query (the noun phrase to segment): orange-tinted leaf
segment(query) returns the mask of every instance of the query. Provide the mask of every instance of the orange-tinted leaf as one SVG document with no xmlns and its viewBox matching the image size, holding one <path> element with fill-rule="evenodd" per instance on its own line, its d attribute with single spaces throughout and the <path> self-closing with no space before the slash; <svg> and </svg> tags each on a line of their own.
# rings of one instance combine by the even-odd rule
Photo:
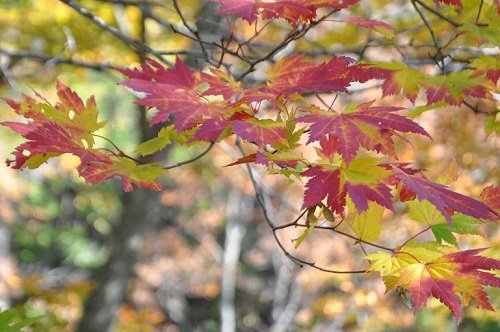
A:
<svg viewBox="0 0 500 332">
<path fill-rule="evenodd" d="M 500 212 L 500 186 L 497 186 L 491 185 L 489 186 L 484 188 L 482 192 L 480 197 L 483 202 L 492 208 Z"/>
<path fill-rule="evenodd" d="M 396 285 L 408 288 L 413 298 L 415 306 L 414 311 L 425 305 L 426 301 L 431 295 L 450 308 L 454 315 L 457 322 L 461 319 L 462 304 L 466 305 L 474 298 L 478 307 L 489 310 L 494 310 L 482 286 L 500 287 L 500 278 L 489 271 L 500 269 L 500 261 L 477 255 L 485 249 L 474 249 L 465 251 L 446 254 L 434 261 L 411 264 L 402 270 Z"/>
</svg>

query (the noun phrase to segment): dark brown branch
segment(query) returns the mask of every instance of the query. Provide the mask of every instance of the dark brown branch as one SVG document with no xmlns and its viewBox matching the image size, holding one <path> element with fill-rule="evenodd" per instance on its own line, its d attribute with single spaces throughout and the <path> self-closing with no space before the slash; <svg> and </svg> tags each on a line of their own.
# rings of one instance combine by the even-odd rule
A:
<svg viewBox="0 0 500 332">
<path fill-rule="evenodd" d="M 476 24 L 478 24 L 482 10 L 484 2 L 484 0 L 481 0 L 478 11 L 475 21 Z"/>
<path fill-rule="evenodd" d="M 337 233 L 344 236 L 352 239 L 358 242 L 362 243 L 381 249 L 392 252 L 396 249 L 383 246 L 378 244 L 363 240 L 357 237 L 342 231 L 337 230 L 338 224 L 336 227 L 324 226 L 315 226 L 314 228 L 316 229 L 329 230 Z M 302 224 L 298 224 L 298 223 L 294 226 L 301 227 L 309 227 L 308 225 Z"/>
<path fill-rule="evenodd" d="M 308 210 L 309 209 L 304 209 L 297 218 L 293 221 L 287 224 L 276 226 L 273 228 L 276 230 L 287 228 L 292 226 L 296 226 L 298 222 L 305 214 Z"/>
</svg>

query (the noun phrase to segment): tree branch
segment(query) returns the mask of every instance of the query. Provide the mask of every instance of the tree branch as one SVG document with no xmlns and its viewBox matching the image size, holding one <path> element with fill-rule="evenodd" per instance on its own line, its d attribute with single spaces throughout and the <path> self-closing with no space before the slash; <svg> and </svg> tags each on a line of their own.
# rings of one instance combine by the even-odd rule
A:
<svg viewBox="0 0 500 332">
<path fill-rule="evenodd" d="M 166 170 L 167 170 L 179 167 L 193 162 L 201 158 L 205 155 L 211 150 L 215 143 L 213 142 L 210 143 L 210 144 L 203 152 L 196 156 L 190 159 L 180 162 L 177 163 L 173 165 L 162 167 Z"/>
<path fill-rule="evenodd" d="M 124 42 L 128 45 L 136 49 L 137 52 L 143 54 L 151 54 L 158 58 L 162 63 L 172 66 L 173 64 L 169 61 L 165 59 L 161 53 L 153 49 L 144 43 L 138 40 L 126 35 L 114 27 L 110 26 L 106 22 L 78 4 L 72 0 L 60 0 L 83 16 L 91 20 L 95 24 L 101 28 L 111 33 L 116 37 Z"/>
<path fill-rule="evenodd" d="M 16 50 L 8 49 L 0 47 L 0 53 L 12 58 L 29 59 L 44 63 L 47 65 L 52 65 L 67 64 L 99 71 L 105 71 L 114 68 L 115 66 L 111 64 L 105 63 L 92 63 L 74 59 L 68 57 L 56 56 L 51 56 L 40 53 L 30 51 Z"/>
<path fill-rule="evenodd" d="M 254 176 L 253 171 L 249 164 L 245 164 L 246 168 L 250 178 L 256 195 L 256 199 L 258 204 L 262 211 L 266 222 L 272 230 L 273 236 L 278 246 L 285 255 L 287 257 L 295 263 L 302 267 L 305 265 L 309 266 L 321 271 L 336 274 L 351 274 L 364 273 L 369 272 L 365 269 L 361 270 L 354 270 L 350 271 L 346 270 L 336 270 L 325 268 L 319 266 L 314 262 L 308 261 L 300 258 L 291 254 L 284 246 L 279 238 L 277 234 L 278 228 L 271 219 L 268 212 L 262 192 L 257 183 Z M 245 152 L 238 138 L 236 144 L 240 151 L 243 156 L 245 155 Z"/>
</svg>

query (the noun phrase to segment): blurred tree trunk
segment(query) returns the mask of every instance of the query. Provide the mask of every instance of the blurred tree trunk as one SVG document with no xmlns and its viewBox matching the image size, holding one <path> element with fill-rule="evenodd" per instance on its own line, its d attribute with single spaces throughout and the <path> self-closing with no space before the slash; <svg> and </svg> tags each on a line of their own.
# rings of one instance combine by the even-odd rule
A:
<svg viewBox="0 0 500 332">
<path fill-rule="evenodd" d="M 144 190 L 139 190 L 133 193 L 125 194 L 123 204 L 124 208 L 121 222 L 114 229 L 110 237 L 110 256 L 108 262 L 95 277 L 96 288 L 90 296 L 85 305 L 83 317 L 78 328 L 78 332 L 106 332 L 111 330 L 117 313 L 127 296 L 127 284 L 133 274 L 138 252 L 142 245 L 147 230 L 153 228 L 159 221 L 160 211 L 159 194 L 155 192 Z M 226 26 L 221 23 L 223 16 L 215 16 L 216 6 L 211 2 L 207 2 L 200 11 L 196 22 L 203 24 L 203 29 L 198 29 L 204 32 L 203 39 L 210 39 L 217 40 Z M 194 43 L 192 47 L 193 52 L 184 61 L 193 68 L 201 68 L 207 64 L 203 56 L 209 54 L 203 52 L 199 43 Z M 156 136 L 157 131 L 148 127 L 144 107 L 139 113 L 138 129 L 141 133 L 141 142 Z M 141 40 L 146 43 L 145 14 L 141 18 L 142 33 Z M 139 54 L 139 58 L 143 59 L 143 55 Z M 201 58 L 195 54 L 203 54 Z M 167 157 L 163 154 L 162 159 Z"/>
<path fill-rule="evenodd" d="M 138 253 L 143 245 L 145 234 L 159 222 L 161 209 L 158 192 L 144 189 L 129 193 L 124 193 L 122 201 L 123 207 L 120 223 L 116 225 L 111 233 L 109 240 L 110 255 L 107 263 L 97 274 L 94 280 L 96 287 L 85 303 L 83 316 L 78 327 L 78 332 L 104 332 L 111 331 L 119 309 L 126 299 L 128 283 L 134 273 L 134 268 L 138 258 Z M 139 133 L 139 139 L 141 142 L 157 136 L 158 128 L 149 128 L 146 113 L 146 107 L 137 107 L 137 129 Z M 141 40 L 146 43 L 145 15 L 140 18 L 141 34 Z M 137 54 L 142 62 L 144 54 Z M 158 156 L 166 158 L 166 151 Z"/>
<path fill-rule="evenodd" d="M 84 315 L 78 328 L 80 332 L 110 331 L 115 319 L 117 311 L 126 298 L 128 281 L 133 274 L 134 266 L 137 260 L 137 254 L 143 243 L 145 231 L 153 226 L 159 219 L 160 206 L 157 192 L 142 190 L 125 194 L 123 201 L 124 206 L 122 220 L 114 229 L 110 238 L 111 246 L 109 261 L 100 272 L 96 279 L 97 287 L 91 295 L 85 305 Z"/>
</svg>

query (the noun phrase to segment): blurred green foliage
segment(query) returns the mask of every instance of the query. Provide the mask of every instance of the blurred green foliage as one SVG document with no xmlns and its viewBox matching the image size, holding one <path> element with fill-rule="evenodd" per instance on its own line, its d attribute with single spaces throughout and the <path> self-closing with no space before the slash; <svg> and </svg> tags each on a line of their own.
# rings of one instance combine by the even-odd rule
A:
<svg viewBox="0 0 500 332">
<path fill-rule="evenodd" d="M 18 332 L 23 330 L 24 328 L 33 324 L 42 318 L 41 316 L 30 317 L 24 319 L 17 309 L 10 309 L 5 311 L 0 312 L 0 331 L 5 332 Z"/>
</svg>

